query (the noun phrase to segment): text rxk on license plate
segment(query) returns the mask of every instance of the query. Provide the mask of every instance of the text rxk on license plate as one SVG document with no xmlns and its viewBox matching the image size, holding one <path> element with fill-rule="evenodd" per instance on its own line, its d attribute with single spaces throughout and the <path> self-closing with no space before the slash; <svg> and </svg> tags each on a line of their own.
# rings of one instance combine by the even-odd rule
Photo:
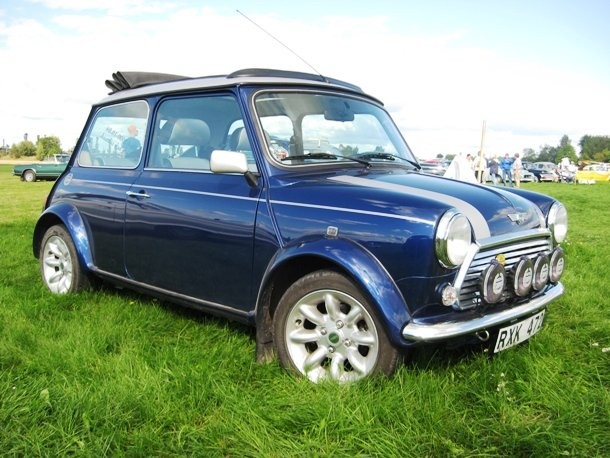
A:
<svg viewBox="0 0 610 458">
<path fill-rule="evenodd" d="M 494 351 L 496 353 L 509 348 L 527 340 L 535 334 L 541 329 L 545 312 L 544 310 L 525 320 L 519 322 L 507 327 L 500 329 L 498 335 Z"/>
</svg>

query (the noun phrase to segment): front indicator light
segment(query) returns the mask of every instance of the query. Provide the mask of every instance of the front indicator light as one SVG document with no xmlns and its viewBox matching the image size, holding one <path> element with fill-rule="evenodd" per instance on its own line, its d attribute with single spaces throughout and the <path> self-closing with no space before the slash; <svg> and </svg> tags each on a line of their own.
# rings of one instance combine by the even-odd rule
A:
<svg viewBox="0 0 610 458">
<path fill-rule="evenodd" d="M 539 291 L 543 289 L 547 283 L 549 279 L 549 258 L 546 254 L 541 254 L 534 260 L 534 268 L 533 273 L 534 273 L 532 285 L 535 290 Z"/>
<path fill-rule="evenodd" d="M 483 299 L 485 302 L 491 304 L 499 302 L 502 298 L 506 281 L 506 272 L 504 266 L 494 259 L 489 266 L 481 273 L 480 282 L 480 288 Z"/>
<path fill-rule="evenodd" d="M 522 297 L 527 295 L 530 291 L 532 287 L 534 266 L 533 262 L 527 257 L 522 257 L 514 266 L 511 272 L 511 277 L 513 290 L 516 295 Z"/>
<path fill-rule="evenodd" d="M 553 283 L 557 283 L 560 279 L 562 275 L 564 270 L 565 260 L 563 250 L 558 246 L 552 253 L 550 257 L 549 266 L 549 280 Z"/>
<path fill-rule="evenodd" d="M 457 302 L 458 298 L 457 290 L 454 286 L 450 284 L 446 284 L 441 291 L 441 296 L 442 304 L 446 306 L 451 306 Z"/>
</svg>

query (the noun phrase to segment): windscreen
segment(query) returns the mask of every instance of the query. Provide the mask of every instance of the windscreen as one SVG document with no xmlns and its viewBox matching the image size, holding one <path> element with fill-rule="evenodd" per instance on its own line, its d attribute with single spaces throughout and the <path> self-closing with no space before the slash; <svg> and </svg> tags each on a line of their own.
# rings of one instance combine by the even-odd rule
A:
<svg viewBox="0 0 610 458">
<path fill-rule="evenodd" d="M 415 159 L 387 112 L 377 105 L 368 101 L 343 95 L 301 91 L 303 92 L 260 92 L 255 99 L 256 112 L 265 135 L 269 152 L 272 158 L 280 164 L 291 166 L 335 163 L 342 161 L 364 160 L 370 162 L 399 163 L 406 166 Z"/>
</svg>

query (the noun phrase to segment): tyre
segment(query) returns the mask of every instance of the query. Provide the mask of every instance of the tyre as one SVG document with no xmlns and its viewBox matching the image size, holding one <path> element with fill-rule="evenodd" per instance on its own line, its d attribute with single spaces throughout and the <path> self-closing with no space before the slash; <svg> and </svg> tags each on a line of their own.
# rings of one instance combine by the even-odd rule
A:
<svg viewBox="0 0 610 458">
<path fill-rule="evenodd" d="M 36 174 L 34 170 L 28 169 L 23 174 L 23 180 L 27 182 L 34 182 L 36 179 Z"/>
<path fill-rule="evenodd" d="M 382 325 L 369 301 L 349 279 L 342 275 L 333 271 L 321 270 L 306 275 L 289 287 L 280 300 L 274 318 L 274 340 L 278 356 L 282 365 L 289 370 L 298 372 L 314 382 L 330 379 L 340 382 L 352 382 L 376 373 L 391 375 L 395 369 L 398 359 L 398 352 L 388 340 Z"/>
<path fill-rule="evenodd" d="M 89 287 L 89 281 L 87 276 L 81 267 L 78 259 L 76 250 L 70 235 L 64 226 L 60 225 L 56 225 L 49 228 L 45 233 L 42 242 L 39 254 L 39 259 L 42 279 L 49 290 L 54 293 L 61 294 L 78 291 Z"/>
</svg>

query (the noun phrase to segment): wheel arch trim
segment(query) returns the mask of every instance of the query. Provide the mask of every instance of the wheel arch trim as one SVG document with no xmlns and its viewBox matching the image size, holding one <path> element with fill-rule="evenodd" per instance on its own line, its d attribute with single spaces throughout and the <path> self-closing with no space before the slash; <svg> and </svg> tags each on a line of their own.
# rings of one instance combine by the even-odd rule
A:
<svg viewBox="0 0 610 458">
<path fill-rule="evenodd" d="M 263 277 L 257 299 L 256 313 L 257 339 L 262 338 L 266 327 L 271 325 L 270 306 L 270 290 L 275 280 L 288 265 L 292 265 L 300 260 L 316 258 L 324 265 L 337 267 L 341 271 L 349 275 L 359 288 L 369 297 L 378 316 L 383 323 L 387 332 L 388 339 L 395 345 L 405 346 L 401 334 L 402 327 L 411 319 L 407 306 L 406 300 L 387 271 L 377 259 L 363 246 L 351 240 L 343 239 L 333 239 L 321 237 L 319 238 L 295 241 L 277 252 L 270 262 Z"/>
<path fill-rule="evenodd" d="M 34 231 L 32 244 L 34 256 L 38 258 L 40 249 L 44 235 L 48 228 L 56 224 L 60 224 L 64 225 L 72 238 L 81 265 L 89 271 L 93 270 L 93 257 L 87 229 L 84 221 L 82 217 L 75 207 L 67 204 L 59 204 L 47 208 L 38 219 Z"/>
</svg>

